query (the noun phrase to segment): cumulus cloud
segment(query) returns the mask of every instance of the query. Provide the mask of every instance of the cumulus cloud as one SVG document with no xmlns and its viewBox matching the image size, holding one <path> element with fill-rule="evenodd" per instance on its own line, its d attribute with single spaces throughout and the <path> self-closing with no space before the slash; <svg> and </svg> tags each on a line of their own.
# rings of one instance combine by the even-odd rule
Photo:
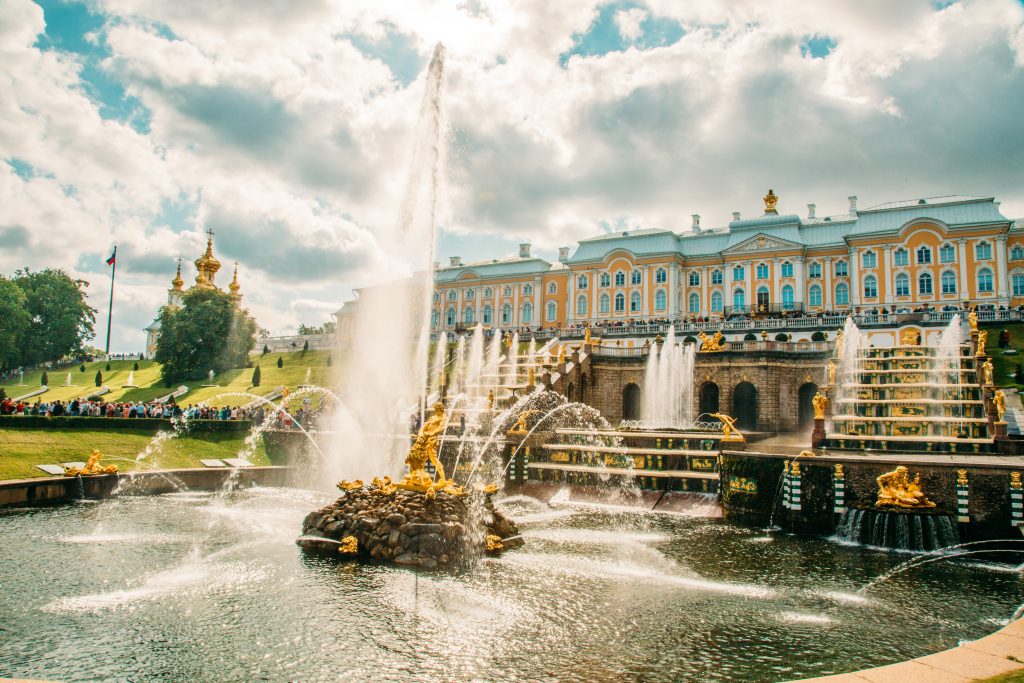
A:
<svg viewBox="0 0 1024 683">
<path fill-rule="evenodd" d="M 616 12 L 614 18 L 615 23 L 622 38 L 627 41 L 636 41 L 642 34 L 642 29 L 641 24 L 648 17 L 648 12 L 641 8 L 637 7 L 626 10 L 621 10 Z"/>
</svg>

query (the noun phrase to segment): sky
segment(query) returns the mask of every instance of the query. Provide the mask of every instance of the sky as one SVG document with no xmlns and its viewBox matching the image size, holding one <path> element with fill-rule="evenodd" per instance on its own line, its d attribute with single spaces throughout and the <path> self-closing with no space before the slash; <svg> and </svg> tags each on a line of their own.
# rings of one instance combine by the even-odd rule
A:
<svg viewBox="0 0 1024 683">
<path fill-rule="evenodd" d="M 182 255 L 187 283 L 212 229 L 224 287 L 237 260 L 244 302 L 261 326 L 278 335 L 324 322 L 357 287 L 395 274 L 388 228 L 399 221 L 426 67 L 437 41 L 447 47 L 446 107 L 449 149 L 437 258 L 483 259 L 514 255 L 523 241 L 548 260 L 583 237 L 626 228 L 690 229 L 692 214 L 700 214 L 703 227 L 725 226 L 734 210 L 754 217 L 768 188 L 780 195 L 780 212 L 805 214 L 808 202 L 822 215 L 847 212 L 847 196 L 858 195 L 860 208 L 895 200 L 958 194 L 995 196 L 1008 218 L 1024 217 L 1024 6 L 1021 1 L 664 0 L 601 2 L 593 0 L 85 0 L 0 0 L 0 273 L 59 266 L 90 282 L 89 298 L 98 311 L 97 346 L 104 342 L 110 269 L 103 263 L 117 244 L 118 263 L 112 351 L 139 350 Z"/>
</svg>

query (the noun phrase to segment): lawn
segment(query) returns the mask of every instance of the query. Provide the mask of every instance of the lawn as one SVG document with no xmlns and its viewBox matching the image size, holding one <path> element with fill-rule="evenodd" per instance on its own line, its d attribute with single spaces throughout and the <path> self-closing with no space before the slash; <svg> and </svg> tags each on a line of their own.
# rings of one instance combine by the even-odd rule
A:
<svg viewBox="0 0 1024 683">
<path fill-rule="evenodd" d="M 988 339 L 986 343 L 986 351 L 991 355 L 994 368 L 994 381 L 997 386 L 1012 387 L 1024 387 L 1024 377 L 1015 378 L 1010 375 L 1015 373 L 1017 364 L 1024 366 L 1024 323 L 997 323 L 989 325 L 981 324 L 979 329 L 988 330 Z M 1007 355 L 998 346 L 998 338 L 999 332 L 1004 329 L 1008 330 L 1010 334 L 1010 347 L 1018 353 Z"/>
<path fill-rule="evenodd" d="M 122 472 L 136 469 L 201 467 L 200 458 L 234 458 L 245 447 L 246 432 L 228 433 L 206 433 L 180 436 L 157 442 L 141 463 L 136 463 L 135 458 L 153 442 L 155 432 L 140 430 L 113 431 L 109 430 L 7 429 L 0 428 L 0 480 L 44 476 L 49 476 L 34 466 L 38 464 L 57 464 L 62 462 L 86 460 L 92 449 L 99 449 L 104 456 L 104 463 L 116 464 Z M 270 464 L 261 444 L 249 459 L 255 464 L 264 465 Z"/>
</svg>

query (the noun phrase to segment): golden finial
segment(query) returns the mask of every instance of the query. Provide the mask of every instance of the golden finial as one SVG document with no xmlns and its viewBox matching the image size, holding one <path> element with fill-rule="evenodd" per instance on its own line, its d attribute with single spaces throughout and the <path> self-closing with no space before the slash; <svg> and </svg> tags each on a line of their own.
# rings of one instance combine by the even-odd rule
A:
<svg viewBox="0 0 1024 683">
<path fill-rule="evenodd" d="M 175 277 L 172 281 L 172 286 L 175 291 L 181 291 L 184 283 L 181 274 L 181 268 L 182 258 L 179 256 L 177 260 L 177 273 Z"/>
<path fill-rule="evenodd" d="M 196 280 L 198 285 L 203 286 L 208 285 L 213 287 L 215 276 L 222 264 L 214 257 L 212 249 L 212 238 L 214 234 L 211 228 L 207 231 L 208 237 L 206 252 L 194 262 L 199 272 Z"/>
<path fill-rule="evenodd" d="M 1010 487 L 1016 489 L 1021 489 L 1022 487 L 1021 473 L 1018 471 L 1014 471 L 1010 473 Z"/>
<path fill-rule="evenodd" d="M 957 485 L 964 486 L 968 485 L 968 475 L 966 469 L 957 469 Z"/>
<path fill-rule="evenodd" d="M 240 286 L 238 282 L 238 263 L 236 260 L 234 270 L 233 279 L 229 286 L 229 290 L 233 296 L 239 296 Z"/>
<path fill-rule="evenodd" d="M 777 208 L 778 196 L 774 193 L 772 189 L 769 189 L 768 194 L 762 199 L 764 200 L 765 214 L 772 215 L 777 215 Z"/>
<path fill-rule="evenodd" d="M 844 479 L 844 475 L 843 464 L 839 463 L 834 465 L 834 478 L 838 480 L 840 479 Z"/>
<path fill-rule="evenodd" d="M 800 463 L 794 459 L 790 465 L 790 472 L 792 476 L 797 477 L 801 476 L 800 467 Z"/>
</svg>

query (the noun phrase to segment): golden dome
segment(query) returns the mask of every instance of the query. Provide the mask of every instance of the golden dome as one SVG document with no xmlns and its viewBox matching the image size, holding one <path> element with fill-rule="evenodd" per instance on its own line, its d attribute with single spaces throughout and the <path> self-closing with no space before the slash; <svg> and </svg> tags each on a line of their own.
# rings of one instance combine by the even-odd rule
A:
<svg viewBox="0 0 1024 683">
<path fill-rule="evenodd" d="M 233 296 L 239 296 L 240 286 L 238 282 L 238 265 L 236 261 L 235 263 L 234 274 L 233 279 L 229 286 L 229 290 Z"/>
<path fill-rule="evenodd" d="M 175 277 L 172 281 L 173 290 L 177 291 L 181 291 L 183 286 L 184 282 L 181 276 L 181 260 L 180 256 L 178 260 L 177 273 Z"/>
<path fill-rule="evenodd" d="M 222 264 L 213 255 L 212 239 L 213 231 L 208 229 L 208 238 L 206 252 L 194 262 L 198 271 L 196 282 L 198 286 L 215 286 L 215 277 Z"/>
</svg>

